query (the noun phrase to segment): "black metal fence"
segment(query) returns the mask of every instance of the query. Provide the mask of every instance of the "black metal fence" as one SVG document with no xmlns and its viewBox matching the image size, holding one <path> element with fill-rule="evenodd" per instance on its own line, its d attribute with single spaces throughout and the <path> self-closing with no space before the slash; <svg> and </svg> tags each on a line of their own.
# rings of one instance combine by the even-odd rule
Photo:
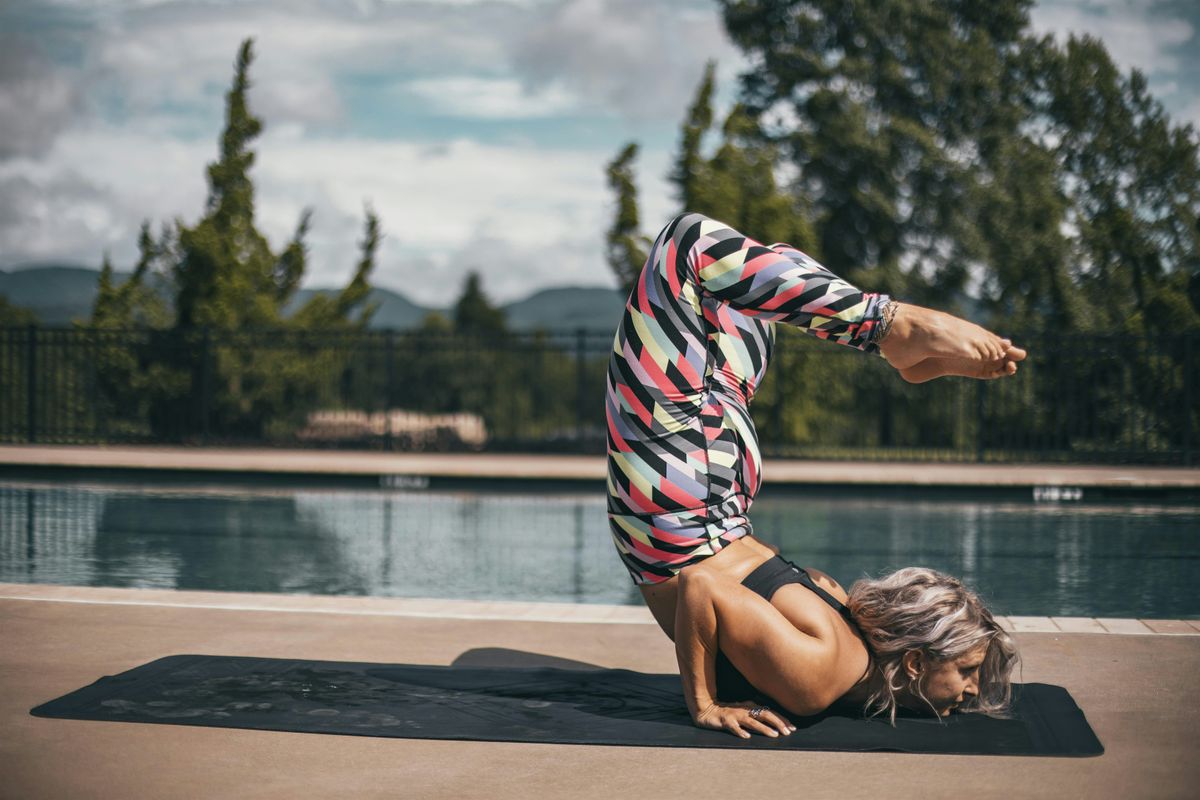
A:
<svg viewBox="0 0 1200 800">
<path fill-rule="evenodd" d="M 255 331 L 248 332 L 63 329 L 32 327 L 0 329 L 0 441 L 11 443 L 166 443 L 367 448 L 405 451 L 466 449 L 603 452 L 605 438 L 604 381 L 613 333 L 588 331 L 515 333 L 489 338 L 430 331 L 340 332 Z M 782 330 L 771 369 L 752 406 L 765 453 L 798 457 L 992 461 L 1129 462 L 1192 465 L 1200 420 L 1199 337 L 1016 337 L 1031 353 L 1017 377 L 988 383 L 950 377 L 917 386 L 906 384 L 880 359 Z"/>
</svg>

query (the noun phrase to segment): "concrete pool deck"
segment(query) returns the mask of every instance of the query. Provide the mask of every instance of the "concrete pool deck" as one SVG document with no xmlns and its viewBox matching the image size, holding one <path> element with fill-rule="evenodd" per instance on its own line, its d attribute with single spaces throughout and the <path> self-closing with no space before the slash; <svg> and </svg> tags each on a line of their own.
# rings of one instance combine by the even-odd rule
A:
<svg viewBox="0 0 1200 800">
<path fill-rule="evenodd" d="M 216 475 L 361 476 L 404 488 L 418 486 L 421 479 L 442 478 L 598 482 L 605 480 L 606 461 L 602 456 L 492 453 L 383 453 L 379 452 L 179 447 L 36 445 L 0 445 L 0 465 L 9 474 L 25 469 L 41 473 L 71 470 L 154 471 L 160 474 Z M 1200 468 L 1111 465 L 950 463 L 866 461 L 813 461 L 767 458 L 763 475 L 767 485 L 977 487 L 1049 488 L 1054 487 L 1107 490 L 1177 490 L 1190 492 L 1200 489 Z"/>
<path fill-rule="evenodd" d="M 1003 797 L 1194 798 L 1200 775 L 1195 731 L 1200 723 L 1200 635 L 1014 632 L 1025 659 L 1020 681 L 1062 684 L 1073 694 L 1107 751 L 1100 757 L 1079 759 L 677 749 L 658 751 L 627 747 L 411 740 L 36 718 L 28 710 L 86 684 L 166 655 L 192 653 L 446 665 L 464 657 L 476 663 L 534 663 L 538 657 L 567 658 L 601 666 L 652 672 L 675 671 L 674 649 L 641 608 L 595 607 L 553 622 L 534 619 L 528 604 L 259 595 L 1 584 L 0 606 L 0 796 L 27 798 L 318 798 L 602 798 L 644 796 L 651 781 L 654 796 L 725 797 L 784 791 L 814 798 L 892 797 Z"/>
</svg>

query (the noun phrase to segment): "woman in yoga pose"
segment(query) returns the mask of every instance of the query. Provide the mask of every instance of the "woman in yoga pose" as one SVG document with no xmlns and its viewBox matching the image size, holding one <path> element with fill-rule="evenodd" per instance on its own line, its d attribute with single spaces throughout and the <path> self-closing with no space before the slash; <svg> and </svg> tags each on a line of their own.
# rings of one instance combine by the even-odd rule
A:
<svg viewBox="0 0 1200 800">
<path fill-rule="evenodd" d="M 684 214 L 671 221 L 655 240 L 617 331 L 607 379 L 609 523 L 619 554 L 660 626 L 675 643 L 687 703 L 695 724 L 739 734 L 785 735 L 794 729 L 785 714 L 810 715 L 842 702 L 894 717 L 898 705 L 944 715 L 953 710 L 1001 711 L 1005 706 L 1016 649 L 975 595 L 951 577 L 926 569 L 904 569 L 880 580 L 857 582 L 848 593 L 824 573 L 799 568 L 753 537 L 746 513 L 761 484 L 759 448 L 747 406 L 764 375 L 773 343 L 773 322 L 783 322 L 837 343 L 882 355 L 908 381 L 918 383 L 949 374 L 990 380 L 1014 374 L 1026 353 L 1011 342 L 965 320 L 856 289 L 789 244 L 765 246 L 702 214 Z"/>
</svg>

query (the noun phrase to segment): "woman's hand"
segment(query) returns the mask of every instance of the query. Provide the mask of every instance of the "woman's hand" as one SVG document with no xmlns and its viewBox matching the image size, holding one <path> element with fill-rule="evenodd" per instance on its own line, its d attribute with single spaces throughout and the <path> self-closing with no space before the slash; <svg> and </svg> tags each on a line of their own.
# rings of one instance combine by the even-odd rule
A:
<svg viewBox="0 0 1200 800">
<path fill-rule="evenodd" d="M 742 702 L 729 704 L 714 702 L 695 716 L 694 722 L 698 727 L 727 731 L 741 738 L 749 738 L 753 732 L 772 737 L 791 734 L 796 728 L 786 718 L 771 709 L 748 702 Z"/>
</svg>

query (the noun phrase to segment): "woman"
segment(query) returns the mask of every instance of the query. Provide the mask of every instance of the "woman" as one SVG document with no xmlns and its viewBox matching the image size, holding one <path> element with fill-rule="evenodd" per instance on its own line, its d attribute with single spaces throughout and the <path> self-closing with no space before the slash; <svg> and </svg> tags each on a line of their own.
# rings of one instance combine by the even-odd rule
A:
<svg viewBox="0 0 1200 800">
<path fill-rule="evenodd" d="M 745 736 L 786 734 L 794 730 L 784 713 L 812 715 L 838 702 L 853 702 L 893 717 L 898 705 L 946 713 L 956 707 L 1001 710 L 1015 653 L 1011 642 L 976 598 L 953 579 L 928 570 L 904 570 L 880 581 L 856 583 L 849 595 L 828 576 L 791 565 L 753 537 L 747 511 L 761 484 L 759 449 L 747 407 L 764 375 L 773 344 L 773 322 L 789 323 L 821 338 L 883 356 L 908 381 L 918 383 L 949 374 L 989 380 L 1014 374 L 1026 353 L 1007 340 L 956 317 L 858 290 L 788 244 L 765 246 L 702 214 L 684 214 L 671 221 L 658 236 L 629 300 L 614 343 L 607 383 L 609 521 L 618 552 L 660 626 L 675 642 L 688 707 L 696 724 Z"/>
</svg>

